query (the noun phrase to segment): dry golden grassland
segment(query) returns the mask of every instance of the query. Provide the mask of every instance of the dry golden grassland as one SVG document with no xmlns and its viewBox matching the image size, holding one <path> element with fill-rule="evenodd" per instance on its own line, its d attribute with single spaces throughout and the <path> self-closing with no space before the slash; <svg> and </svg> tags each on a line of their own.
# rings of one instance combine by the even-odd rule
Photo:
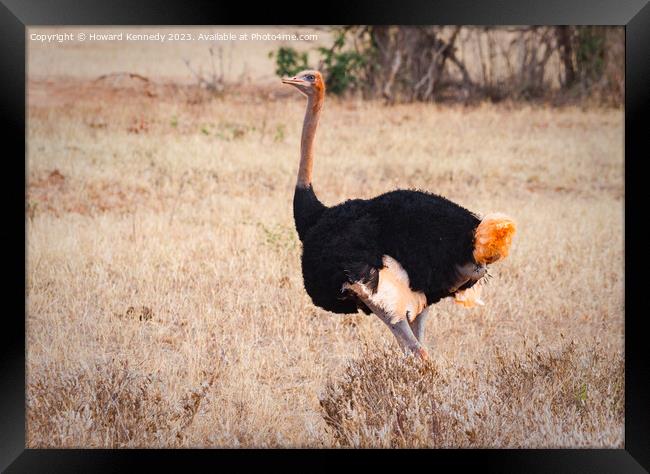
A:
<svg viewBox="0 0 650 474">
<path fill-rule="evenodd" d="M 241 88 L 213 99 L 189 86 L 119 76 L 99 81 L 67 77 L 38 79 L 34 73 L 28 87 L 27 292 L 27 431 L 28 447 L 622 447 L 624 442 L 623 377 L 623 111 L 610 109 L 393 105 L 327 99 L 316 141 L 315 189 L 326 205 L 407 186 L 439 193 L 478 213 L 502 210 L 517 219 L 518 229 L 509 258 L 491 268 L 492 278 L 482 290 L 486 306 L 467 310 L 445 299 L 427 323 L 430 364 L 403 358 L 387 328 L 374 315 L 334 315 L 313 306 L 301 285 L 300 244 L 294 231 L 291 207 L 304 102 L 297 92 L 279 84 L 262 89 Z"/>
</svg>

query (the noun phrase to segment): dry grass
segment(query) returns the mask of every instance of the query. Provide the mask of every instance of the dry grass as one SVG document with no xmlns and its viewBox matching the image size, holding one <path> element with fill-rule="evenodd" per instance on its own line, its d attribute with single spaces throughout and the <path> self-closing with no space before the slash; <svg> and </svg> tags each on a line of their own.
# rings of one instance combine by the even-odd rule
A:
<svg viewBox="0 0 650 474">
<path fill-rule="evenodd" d="M 366 353 L 365 357 L 351 363 L 340 379 L 328 385 L 321 404 L 337 446 L 356 447 L 397 447 L 416 448 L 429 447 L 462 448 L 491 447 L 514 448 L 597 447 L 620 445 L 620 428 L 624 422 L 624 369 L 622 355 L 606 358 L 599 351 L 579 350 L 573 341 L 554 353 L 543 352 L 538 349 L 528 349 L 522 354 L 503 354 L 498 349 L 488 362 L 477 360 L 472 368 L 461 368 L 438 362 L 421 362 L 405 358 L 393 350 Z"/>
<path fill-rule="evenodd" d="M 193 89 L 164 82 L 112 84 L 63 78 L 31 81 L 28 90 L 27 293 L 28 447 L 235 446 L 462 446 L 467 447 L 622 446 L 623 262 L 623 111 L 480 106 L 472 109 L 419 105 L 387 107 L 372 103 L 327 101 L 317 141 L 315 188 L 325 203 L 373 195 L 398 187 L 418 187 L 442 194 L 477 212 L 503 211 L 517 219 L 519 229 L 509 259 L 493 268 L 494 277 L 482 292 L 487 305 L 470 311 L 444 300 L 428 323 L 427 341 L 433 361 L 423 367 L 392 352 L 393 338 L 377 318 L 361 315 L 336 316 L 314 307 L 302 287 L 297 239 L 290 214 L 304 101 L 279 85 L 251 95 L 244 88 L 212 101 Z"/>
</svg>

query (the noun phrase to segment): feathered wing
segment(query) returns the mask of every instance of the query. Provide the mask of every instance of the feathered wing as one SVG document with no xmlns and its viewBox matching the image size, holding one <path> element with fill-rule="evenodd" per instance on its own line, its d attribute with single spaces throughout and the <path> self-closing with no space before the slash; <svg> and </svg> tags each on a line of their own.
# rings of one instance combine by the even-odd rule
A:
<svg viewBox="0 0 650 474">
<path fill-rule="evenodd" d="M 485 265 L 493 263 L 503 259 L 508 255 L 514 234 L 516 233 L 516 225 L 513 219 L 506 215 L 501 213 L 492 213 L 485 216 L 478 225 L 475 234 L 473 257 L 477 264 L 483 268 Z M 485 304 L 481 298 L 481 286 L 471 286 L 468 288 L 463 288 L 454 294 L 454 300 L 456 303 L 466 307 L 472 307 Z"/>
</svg>

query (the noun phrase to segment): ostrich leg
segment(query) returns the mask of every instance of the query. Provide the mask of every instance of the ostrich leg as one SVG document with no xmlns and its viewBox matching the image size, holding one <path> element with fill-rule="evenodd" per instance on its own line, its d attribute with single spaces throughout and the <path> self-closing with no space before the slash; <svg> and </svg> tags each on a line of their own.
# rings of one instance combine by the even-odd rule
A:
<svg viewBox="0 0 650 474">
<path fill-rule="evenodd" d="M 355 285 L 346 285 L 346 287 L 357 294 L 367 307 L 387 325 L 396 339 L 403 351 L 408 354 L 414 354 L 423 359 L 428 359 L 428 354 L 426 350 L 420 343 L 413 333 L 406 317 L 399 315 L 376 304 L 368 294 L 359 284 Z"/>
<path fill-rule="evenodd" d="M 371 310 L 376 315 L 387 325 L 397 340 L 403 351 L 408 354 L 415 354 L 423 359 L 428 359 L 428 354 L 426 350 L 416 337 L 406 319 L 400 319 L 396 320 L 395 316 L 378 307 L 375 306 L 368 302 L 364 302 Z"/>
<path fill-rule="evenodd" d="M 432 305 L 427 307 L 416 316 L 413 320 L 409 322 L 410 328 L 418 341 L 422 344 L 424 344 L 425 324 L 430 312 L 432 311 Z"/>
</svg>

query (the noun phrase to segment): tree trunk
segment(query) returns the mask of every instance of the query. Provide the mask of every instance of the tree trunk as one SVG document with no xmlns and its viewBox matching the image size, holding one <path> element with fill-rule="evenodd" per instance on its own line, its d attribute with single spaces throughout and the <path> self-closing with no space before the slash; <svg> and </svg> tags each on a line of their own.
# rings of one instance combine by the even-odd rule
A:
<svg viewBox="0 0 650 474">
<path fill-rule="evenodd" d="M 576 75 L 573 60 L 573 51 L 571 37 L 571 26 L 556 26 L 556 34 L 561 58 L 564 68 L 565 76 L 563 85 L 565 89 L 572 87 L 576 81 Z"/>
</svg>

